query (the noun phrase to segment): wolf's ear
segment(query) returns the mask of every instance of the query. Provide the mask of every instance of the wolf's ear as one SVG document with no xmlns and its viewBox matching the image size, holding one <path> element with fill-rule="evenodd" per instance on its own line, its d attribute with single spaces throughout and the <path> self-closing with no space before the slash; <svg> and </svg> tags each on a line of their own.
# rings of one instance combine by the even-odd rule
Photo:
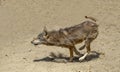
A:
<svg viewBox="0 0 120 72">
<path fill-rule="evenodd" d="M 47 34 L 47 29 L 48 28 L 44 27 L 43 32 L 46 37 Z"/>
</svg>

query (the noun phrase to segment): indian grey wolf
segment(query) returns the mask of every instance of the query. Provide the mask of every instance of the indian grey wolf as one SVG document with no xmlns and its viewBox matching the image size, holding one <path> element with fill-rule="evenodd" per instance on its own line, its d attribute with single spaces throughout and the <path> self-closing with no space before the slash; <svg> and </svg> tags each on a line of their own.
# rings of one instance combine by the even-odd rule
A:
<svg viewBox="0 0 120 72">
<path fill-rule="evenodd" d="M 81 48 L 80 46 L 80 50 L 86 48 L 87 50 L 87 51 L 83 56 L 79 58 L 79 61 L 83 61 L 90 52 L 91 50 L 90 45 L 93 40 L 95 40 L 98 35 L 98 25 L 96 23 L 96 19 L 92 17 L 85 16 L 85 18 L 90 19 L 91 20 L 87 20 L 79 24 L 74 26 L 68 27 L 61 29 L 57 30 L 47 31 L 46 27 L 44 28 L 42 33 L 41 33 L 35 38 L 31 41 L 32 44 L 37 45 L 41 45 L 41 44 L 53 46 L 58 46 L 66 48 L 68 48 L 70 53 L 70 57 L 69 61 L 73 61 L 73 52 L 75 52 L 75 54 L 80 55 L 79 51 L 76 49 L 75 45 L 84 41 L 85 41 L 85 43 Z"/>
</svg>

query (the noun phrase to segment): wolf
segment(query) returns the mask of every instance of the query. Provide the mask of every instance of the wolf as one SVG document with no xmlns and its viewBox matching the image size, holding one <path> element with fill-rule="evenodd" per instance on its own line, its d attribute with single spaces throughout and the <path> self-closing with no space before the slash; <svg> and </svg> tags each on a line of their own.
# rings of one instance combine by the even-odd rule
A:
<svg viewBox="0 0 120 72">
<path fill-rule="evenodd" d="M 83 61 L 90 52 L 91 50 L 90 46 L 91 42 L 97 38 L 98 34 L 98 26 L 96 22 L 96 19 L 92 17 L 85 16 L 85 18 L 90 19 L 90 20 L 83 21 L 82 23 L 69 27 L 58 29 L 60 30 L 56 30 L 48 31 L 46 27 L 45 26 L 42 33 L 41 33 L 35 38 L 31 41 L 32 44 L 37 45 L 41 45 L 41 44 L 53 46 L 57 46 L 61 47 L 68 48 L 70 53 L 70 57 L 69 61 L 72 62 L 74 57 L 73 54 L 73 52 L 76 52 L 74 53 L 80 56 L 80 52 L 76 49 L 75 45 L 84 41 L 85 41 L 85 44 L 81 47 L 78 49 L 80 50 L 85 48 L 86 46 L 87 51 L 83 56 L 79 58 L 79 61 Z"/>
</svg>

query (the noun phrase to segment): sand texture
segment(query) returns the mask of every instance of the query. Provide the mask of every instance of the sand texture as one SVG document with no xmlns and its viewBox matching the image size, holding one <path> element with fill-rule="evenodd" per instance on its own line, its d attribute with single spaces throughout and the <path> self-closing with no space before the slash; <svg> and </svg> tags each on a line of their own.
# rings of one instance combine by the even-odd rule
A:
<svg viewBox="0 0 120 72">
<path fill-rule="evenodd" d="M 120 72 L 120 0 L 0 0 L 0 72 Z M 65 48 L 63 48 L 52 46 L 48 46 L 42 45 L 38 47 L 33 46 L 30 42 L 33 38 L 37 36 L 43 29 L 45 25 L 49 31 L 52 30 L 58 30 L 59 28 L 63 28 L 72 26 L 80 23 L 86 20 L 83 16 L 91 16 L 97 19 L 97 23 L 99 26 L 99 35 L 96 40 L 92 42 L 91 49 L 93 51 L 100 53 L 99 57 L 91 59 L 92 60 L 82 62 L 78 62 L 76 59 L 73 63 L 69 62 L 66 63 L 65 57 L 67 59 L 69 56 L 69 50 Z M 64 56 L 61 62 L 53 62 L 58 59 L 53 60 L 49 57 L 52 51 L 56 56 Z M 85 53 L 86 49 L 80 51 L 81 53 Z M 76 46 L 77 50 L 81 44 L 80 44 Z"/>
</svg>

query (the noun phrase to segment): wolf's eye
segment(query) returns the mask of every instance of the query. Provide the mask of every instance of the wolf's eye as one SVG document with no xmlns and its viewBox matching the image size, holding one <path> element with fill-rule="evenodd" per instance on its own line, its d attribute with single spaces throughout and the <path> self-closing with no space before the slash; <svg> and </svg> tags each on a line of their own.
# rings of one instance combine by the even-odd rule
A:
<svg viewBox="0 0 120 72">
<path fill-rule="evenodd" d="M 42 36 L 46 39 L 50 38 L 49 37 L 49 35 Z"/>
</svg>

